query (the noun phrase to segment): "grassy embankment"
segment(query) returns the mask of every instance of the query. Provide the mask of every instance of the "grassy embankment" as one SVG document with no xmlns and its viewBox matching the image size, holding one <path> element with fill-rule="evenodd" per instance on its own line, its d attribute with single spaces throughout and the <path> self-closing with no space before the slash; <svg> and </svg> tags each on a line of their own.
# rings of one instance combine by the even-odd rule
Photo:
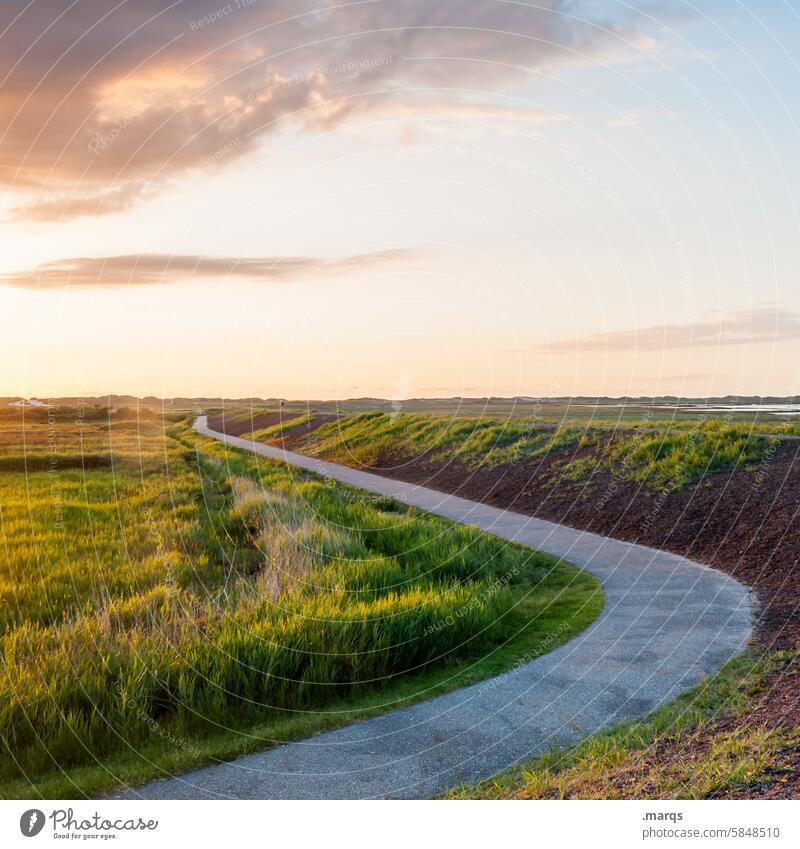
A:
<svg viewBox="0 0 800 849">
<path fill-rule="evenodd" d="M 313 413 L 303 413 L 271 426 L 244 433 L 243 438 L 252 440 L 265 442 L 277 439 L 299 427 L 308 424 L 313 418 Z"/>
<path fill-rule="evenodd" d="M 754 466 L 770 451 L 771 441 L 746 426 L 712 420 L 686 424 L 666 429 L 652 422 L 642 422 L 622 430 L 598 426 L 567 425 L 557 426 L 515 419 L 471 419 L 412 414 L 393 415 L 371 412 L 344 418 L 321 426 L 306 437 L 298 448 L 305 453 L 342 463 L 371 467 L 397 459 L 421 457 L 432 462 L 460 461 L 472 468 L 489 468 L 530 463 L 555 455 L 562 461 L 565 474 L 571 480 L 588 480 L 598 472 L 608 470 L 641 484 L 657 487 L 667 482 L 677 488 L 716 470 L 738 466 Z"/>
<path fill-rule="evenodd" d="M 194 434 L 184 422 L 164 427 L 155 415 L 145 420 L 123 415 L 109 422 L 101 413 L 61 410 L 27 417 L 23 427 L 16 413 L 4 416 L 0 433 L 0 524 L 5 555 L 0 573 L 0 737 L 0 796 L 58 798 L 98 792 L 226 758 L 412 702 L 504 670 L 521 657 L 548 649 L 586 627 L 603 604 L 595 580 L 564 563 L 394 503 L 324 482 Z"/>
</svg>

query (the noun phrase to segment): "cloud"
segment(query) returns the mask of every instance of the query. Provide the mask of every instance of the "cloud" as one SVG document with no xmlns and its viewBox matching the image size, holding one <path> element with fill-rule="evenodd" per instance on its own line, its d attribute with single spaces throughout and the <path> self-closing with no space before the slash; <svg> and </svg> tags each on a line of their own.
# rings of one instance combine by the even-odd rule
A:
<svg viewBox="0 0 800 849">
<path fill-rule="evenodd" d="M 406 250 L 385 250 L 330 259 L 299 256 L 243 258 L 239 257 L 209 257 L 190 255 L 145 254 L 102 257 L 83 257 L 50 261 L 30 270 L 0 275 L 0 285 L 19 288 L 43 290 L 92 287 L 111 288 L 122 286 L 167 284 L 192 279 L 233 278 L 267 282 L 280 282 L 300 279 L 316 272 L 332 274 L 364 270 L 381 264 L 402 261 L 410 255 Z"/>
<path fill-rule="evenodd" d="M 132 184 L 125 184 L 110 191 L 101 191 L 85 195 L 65 195 L 51 199 L 37 200 L 14 208 L 15 217 L 29 221 L 42 221 L 67 220 L 86 215 L 99 215 L 125 211 L 133 207 L 137 201 L 155 194 L 152 190 L 148 191 L 143 187 Z"/>
<path fill-rule="evenodd" d="M 633 330 L 594 334 L 537 346 L 536 351 L 558 354 L 596 352 L 629 352 L 660 351 L 699 347 L 712 347 L 759 344 L 800 338 L 800 314 L 783 310 L 771 305 L 759 305 L 750 309 L 721 314 L 717 318 L 682 324 L 655 325 Z"/>
<path fill-rule="evenodd" d="M 424 117 L 429 120 L 433 119 L 470 121 L 500 124 L 538 125 L 559 122 L 561 119 L 559 115 L 551 111 L 532 107 L 511 107 L 462 101 L 458 102 L 441 100 L 432 100 L 415 103 L 399 100 L 386 103 L 386 110 L 403 117 Z"/>
<path fill-rule="evenodd" d="M 490 99 L 532 70 L 638 51 L 651 42 L 652 14 L 663 4 L 647 4 L 647 16 L 632 7 L 618 7 L 613 16 L 587 0 L 546 0 L 534 5 L 484 0 L 394 0 L 341 4 L 332 0 L 220 0 L 52 1 L 3 0 L 0 27 L 0 185 L 25 194 L 15 214 L 41 220 L 120 211 L 163 187 L 170 177 L 196 169 L 217 168 L 250 153 L 287 124 L 322 132 L 351 118 L 384 108 L 388 98 L 409 107 L 447 102 L 451 111 L 464 101 L 465 115 L 475 114 L 476 90 Z M 506 119 L 525 114 L 506 112 Z"/>
</svg>

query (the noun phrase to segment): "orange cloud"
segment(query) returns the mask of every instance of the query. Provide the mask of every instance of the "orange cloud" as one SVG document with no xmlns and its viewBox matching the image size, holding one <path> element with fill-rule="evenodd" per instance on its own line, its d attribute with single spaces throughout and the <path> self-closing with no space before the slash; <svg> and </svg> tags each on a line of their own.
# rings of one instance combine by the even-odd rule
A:
<svg viewBox="0 0 800 849">
<path fill-rule="evenodd" d="M 330 259 L 300 256 L 266 257 L 210 257 L 190 255 L 147 254 L 101 257 L 79 257 L 48 262 L 29 270 L 0 275 L 0 285 L 29 289 L 43 290 L 94 287 L 109 288 L 122 286 L 163 284 L 195 279 L 234 278 L 266 282 L 280 282 L 299 279 L 317 271 L 327 274 L 359 271 L 381 264 L 405 260 L 412 255 L 406 250 L 385 250 Z"/>
<path fill-rule="evenodd" d="M 759 305 L 751 309 L 734 311 L 709 320 L 679 324 L 654 325 L 633 330 L 615 331 L 602 334 L 594 334 L 537 346 L 536 351 L 556 353 L 659 351 L 697 347 L 748 345 L 800 338 L 800 315 L 769 305 Z"/>
<path fill-rule="evenodd" d="M 79 3 L 28 3 L 23 0 L 4 0 L 0 21 L 0 185 L 23 194 L 15 214 L 37 221 L 121 211 L 154 191 L 176 174 L 200 167 L 229 147 L 225 162 L 252 153 L 263 140 L 290 121 L 326 130 L 356 113 L 381 107 L 383 95 L 435 87 L 451 111 L 467 88 L 497 89 L 524 73 L 523 69 L 569 61 L 640 43 L 642 16 L 630 11 L 625 19 L 599 18 L 593 4 L 551 0 L 533 6 L 478 0 L 398 0 L 340 5 L 332 0 L 280 0 L 222 3 L 218 0 L 141 0 L 121 4 L 114 0 L 83 0 Z M 475 111 L 474 93 L 464 109 Z"/>
</svg>

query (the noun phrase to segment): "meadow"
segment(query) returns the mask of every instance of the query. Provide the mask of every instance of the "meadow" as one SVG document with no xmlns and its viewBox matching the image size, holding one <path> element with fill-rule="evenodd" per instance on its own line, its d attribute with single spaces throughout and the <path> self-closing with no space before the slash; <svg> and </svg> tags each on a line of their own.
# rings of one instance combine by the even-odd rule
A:
<svg viewBox="0 0 800 849">
<path fill-rule="evenodd" d="M 0 739 L 0 796 L 58 798 L 98 792 L 229 757 L 409 703 L 502 671 L 536 646 L 553 646 L 583 629 L 600 611 L 603 596 L 593 578 L 562 562 L 398 504 L 339 486 L 196 435 L 181 413 L 166 420 L 156 411 L 55 408 L 44 411 L 4 411 L 0 417 L 0 519 L 4 556 L 0 570 Z"/>
</svg>

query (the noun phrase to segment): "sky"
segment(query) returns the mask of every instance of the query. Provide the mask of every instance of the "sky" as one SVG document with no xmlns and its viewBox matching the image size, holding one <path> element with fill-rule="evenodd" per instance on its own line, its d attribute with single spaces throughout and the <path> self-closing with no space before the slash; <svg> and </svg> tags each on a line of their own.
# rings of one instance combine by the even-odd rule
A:
<svg viewBox="0 0 800 849">
<path fill-rule="evenodd" d="M 107 394 L 294 398 L 624 395 L 800 395 L 800 269 L 798 124 L 800 10 L 785 0 L 600 2 L 585 0 L 362 0 L 343 4 L 318 0 L 3 0 L 0 20 L 0 395 L 52 397 Z"/>
</svg>

